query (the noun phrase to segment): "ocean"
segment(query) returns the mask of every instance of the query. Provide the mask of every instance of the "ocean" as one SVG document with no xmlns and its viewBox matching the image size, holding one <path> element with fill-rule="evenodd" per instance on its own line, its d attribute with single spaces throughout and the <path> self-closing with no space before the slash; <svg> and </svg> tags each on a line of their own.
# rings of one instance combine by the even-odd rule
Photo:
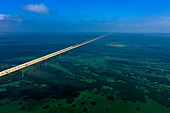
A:
<svg viewBox="0 0 170 113">
<path fill-rule="evenodd" d="M 47 60 L 24 69 L 22 75 L 22 70 L 9 75 L 0 78 L 0 113 L 170 113 L 170 34 L 151 34 L 113 33 L 113 34 L 61 55 Z M 106 33 L 34 33 L 30 34 L 24 33 L 5 33 L 0 35 L 0 71 L 10 68 L 34 59 L 76 44 L 104 35 Z"/>
</svg>

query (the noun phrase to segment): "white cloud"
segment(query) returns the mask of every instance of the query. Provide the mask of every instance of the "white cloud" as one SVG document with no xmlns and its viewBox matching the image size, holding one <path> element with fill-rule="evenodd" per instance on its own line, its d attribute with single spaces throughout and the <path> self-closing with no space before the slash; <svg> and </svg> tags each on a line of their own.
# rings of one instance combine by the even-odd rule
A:
<svg viewBox="0 0 170 113">
<path fill-rule="evenodd" d="M 9 15 L 0 14 L 0 20 L 3 20 L 9 17 Z"/>
<path fill-rule="evenodd" d="M 23 21 L 22 17 L 18 15 L 10 15 L 0 14 L 0 22 L 4 21 L 7 22 L 5 21 L 12 22 L 12 21 L 15 22 L 19 22 Z"/>
<path fill-rule="evenodd" d="M 23 9 L 31 12 L 39 13 L 44 14 L 48 14 L 49 13 L 49 9 L 43 4 L 31 4 L 24 6 Z"/>
</svg>

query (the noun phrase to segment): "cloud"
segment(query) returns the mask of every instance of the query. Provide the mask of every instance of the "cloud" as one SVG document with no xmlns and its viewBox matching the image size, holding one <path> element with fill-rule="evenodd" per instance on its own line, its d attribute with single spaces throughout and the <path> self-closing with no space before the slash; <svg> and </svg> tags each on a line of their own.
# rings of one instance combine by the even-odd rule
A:
<svg viewBox="0 0 170 113">
<path fill-rule="evenodd" d="M 13 22 L 11 21 L 16 22 L 18 22 L 23 21 L 22 17 L 18 15 L 10 15 L 0 14 L 0 22 Z"/>
<path fill-rule="evenodd" d="M 23 9 L 27 11 L 38 13 L 43 14 L 48 14 L 49 13 L 49 9 L 43 4 L 30 4 L 23 7 Z"/>
<path fill-rule="evenodd" d="M 3 20 L 9 17 L 9 15 L 0 14 L 0 20 Z"/>
</svg>

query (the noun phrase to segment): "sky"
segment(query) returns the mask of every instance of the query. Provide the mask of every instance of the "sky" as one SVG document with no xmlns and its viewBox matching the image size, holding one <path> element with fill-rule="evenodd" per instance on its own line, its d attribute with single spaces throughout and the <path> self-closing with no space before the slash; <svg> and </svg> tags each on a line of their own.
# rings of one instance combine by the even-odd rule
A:
<svg viewBox="0 0 170 113">
<path fill-rule="evenodd" d="M 0 32 L 117 32 L 122 33 L 120 32 L 129 33 L 170 33 L 170 0 L 0 0 Z"/>
</svg>

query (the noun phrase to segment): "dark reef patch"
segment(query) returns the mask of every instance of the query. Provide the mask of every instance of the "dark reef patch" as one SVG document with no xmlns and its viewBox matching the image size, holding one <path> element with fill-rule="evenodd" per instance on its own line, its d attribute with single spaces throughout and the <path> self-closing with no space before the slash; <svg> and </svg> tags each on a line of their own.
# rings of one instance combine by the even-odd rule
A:
<svg viewBox="0 0 170 113">
<path fill-rule="evenodd" d="M 46 105 L 41 108 L 43 109 L 47 109 L 51 106 L 48 105 Z"/>
<path fill-rule="evenodd" d="M 93 97 L 88 97 L 88 99 L 91 99 Z"/>
<path fill-rule="evenodd" d="M 20 109 L 23 110 L 27 107 L 24 106 Z"/>
<path fill-rule="evenodd" d="M 113 96 L 107 96 L 107 100 L 113 101 L 114 103 L 115 100 Z"/>
<path fill-rule="evenodd" d="M 21 102 L 19 103 L 18 104 L 18 105 L 22 105 L 24 103 Z"/>
<path fill-rule="evenodd" d="M 73 98 L 67 98 L 66 102 L 69 104 L 75 101 L 75 99 Z"/>
<path fill-rule="evenodd" d="M 92 105 L 96 105 L 98 103 L 94 102 L 91 102 Z"/>
<path fill-rule="evenodd" d="M 140 111 L 140 108 L 136 108 L 137 111 Z"/>
<path fill-rule="evenodd" d="M 88 109 L 86 107 L 85 109 L 84 107 L 83 112 L 88 113 Z"/>
<path fill-rule="evenodd" d="M 80 103 L 82 104 L 83 105 L 87 102 L 84 101 Z"/>
<path fill-rule="evenodd" d="M 53 103 L 55 103 L 54 99 L 52 102 Z"/>
<path fill-rule="evenodd" d="M 2 102 L 0 105 L 0 107 L 4 105 Z"/>
<path fill-rule="evenodd" d="M 59 106 L 61 106 L 60 102 L 58 105 Z"/>
<path fill-rule="evenodd" d="M 72 106 L 71 104 L 71 107 L 75 107 L 76 105 L 77 104 L 73 104 Z"/>
<path fill-rule="evenodd" d="M 6 102 L 6 104 L 9 104 L 11 102 Z"/>
</svg>

